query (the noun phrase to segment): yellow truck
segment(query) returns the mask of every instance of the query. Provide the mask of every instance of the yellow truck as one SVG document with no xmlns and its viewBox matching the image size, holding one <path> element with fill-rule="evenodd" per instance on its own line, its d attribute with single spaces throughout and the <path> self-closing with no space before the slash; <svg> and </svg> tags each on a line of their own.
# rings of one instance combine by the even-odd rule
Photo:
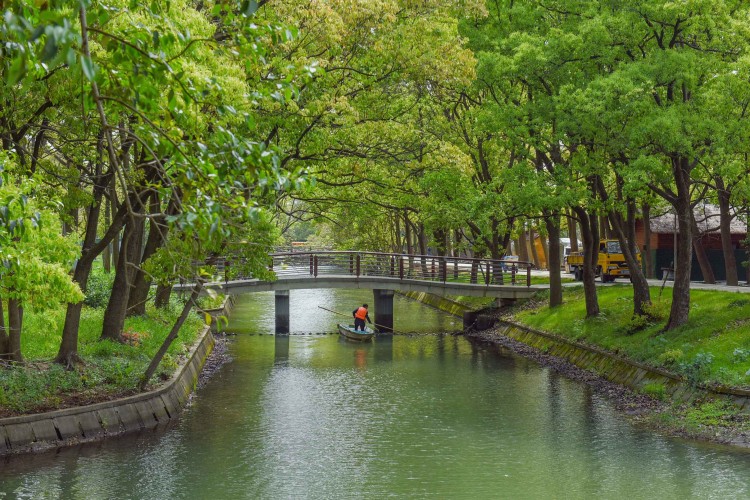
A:
<svg viewBox="0 0 750 500">
<path fill-rule="evenodd" d="M 618 240 L 609 240 L 605 239 L 600 241 L 597 267 L 596 268 L 596 276 L 601 276 L 603 283 L 614 281 L 617 277 L 625 277 L 630 278 L 630 272 L 625 258 L 623 254 Z M 583 275 L 583 252 L 572 252 L 567 257 L 566 267 L 569 268 L 569 272 L 573 273 L 576 280 L 581 282 Z M 640 265 L 641 260 L 641 256 L 639 252 L 636 256 Z"/>
</svg>

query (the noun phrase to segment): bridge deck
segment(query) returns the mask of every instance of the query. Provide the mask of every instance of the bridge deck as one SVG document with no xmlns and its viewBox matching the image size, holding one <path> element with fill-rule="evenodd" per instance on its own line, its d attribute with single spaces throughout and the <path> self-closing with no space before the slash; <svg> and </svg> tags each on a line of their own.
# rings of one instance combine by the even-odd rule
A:
<svg viewBox="0 0 750 500">
<path fill-rule="evenodd" d="M 544 285 L 514 285 L 476 284 L 461 282 L 446 282 L 394 277 L 376 276 L 331 275 L 319 276 L 290 276 L 280 275 L 276 281 L 264 281 L 255 279 L 237 280 L 207 283 L 205 287 L 228 294 L 281 290 L 338 288 L 359 289 L 377 289 L 424 292 L 442 296 L 451 295 L 490 297 L 506 299 L 520 299 L 529 298 L 539 291 L 549 288 Z M 175 290 L 188 290 L 191 284 L 175 285 Z"/>
</svg>

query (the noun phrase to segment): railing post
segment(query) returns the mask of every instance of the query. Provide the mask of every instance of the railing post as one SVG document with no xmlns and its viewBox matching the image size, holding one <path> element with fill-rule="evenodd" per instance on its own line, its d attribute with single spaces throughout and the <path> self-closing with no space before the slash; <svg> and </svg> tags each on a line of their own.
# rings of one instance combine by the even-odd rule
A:
<svg viewBox="0 0 750 500">
<path fill-rule="evenodd" d="M 361 261 L 360 256 L 358 253 L 356 256 L 356 277 L 358 277 L 360 276 L 361 266 Z"/>
<path fill-rule="evenodd" d="M 431 279 L 434 280 L 436 275 L 435 268 L 435 260 L 433 257 L 431 260 Z"/>
<path fill-rule="evenodd" d="M 225 283 L 228 283 L 229 273 L 230 261 L 226 260 L 224 262 L 224 273 Z"/>
<path fill-rule="evenodd" d="M 395 256 L 390 256 L 390 274 L 389 274 L 392 278 L 395 274 Z"/>
<path fill-rule="evenodd" d="M 318 257 L 319 256 L 315 255 L 313 261 L 314 259 L 314 274 L 313 272 L 314 277 L 317 277 L 318 273 Z"/>
<path fill-rule="evenodd" d="M 351 254 L 349 256 L 349 274 L 354 274 L 354 256 L 355 255 Z"/>
<path fill-rule="evenodd" d="M 490 277 L 491 267 L 490 262 L 487 262 L 486 267 L 485 280 L 485 284 L 488 285 L 489 285 L 490 281 Z"/>
<path fill-rule="evenodd" d="M 440 261 L 440 279 L 444 284 L 447 280 L 447 262 L 444 256 Z"/>
<path fill-rule="evenodd" d="M 310 275 L 313 275 L 314 273 L 314 255 L 312 254 L 310 254 L 309 259 Z"/>
<path fill-rule="evenodd" d="M 531 283 L 531 265 L 529 264 L 527 264 L 527 269 L 526 286 L 529 287 L 530 287 Z"/>
<path fill-rule="evenodd" d="M 516 267 L 514 263 L 511 267 L 511 282 L 514 286 L 516 283 Z"/>
<path fill-rule="evenodd" d="M 403 257 L 399 256 L 399 279 L 402 280 L 404 279 L 404 262 Z"/>
</svg>

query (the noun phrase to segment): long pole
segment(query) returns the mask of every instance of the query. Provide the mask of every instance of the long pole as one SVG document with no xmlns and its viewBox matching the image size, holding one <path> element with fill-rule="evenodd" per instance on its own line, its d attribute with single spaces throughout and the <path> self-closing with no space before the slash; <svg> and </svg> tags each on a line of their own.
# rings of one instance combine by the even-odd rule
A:
<svg viewBox="0 0 750 500">
<path fill-rule="evenodd" d="M 338 315 L 342 316 L 349 317 L 349 315 L 320 306 L 318 306 L 319 308 Z M 388 329 L 386 326 L 373 322 L 372 324 L 377 327 L 382 328 L 387 330 Z M 391 329 L 391 333 L 402 334 L 406 334 L 403 332 L 401 332 Z"/>
</svg>

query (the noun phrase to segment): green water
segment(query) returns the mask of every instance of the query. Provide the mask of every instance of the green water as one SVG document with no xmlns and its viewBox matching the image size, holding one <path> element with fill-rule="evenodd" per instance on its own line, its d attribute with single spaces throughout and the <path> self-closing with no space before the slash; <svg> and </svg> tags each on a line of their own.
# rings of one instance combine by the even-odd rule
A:
<svg viewBox="0 0 750 500">
<path fill-rule="evenodd" d="M 481 348 L 448 333 L 461 328 L 458 320 L 414 302 L 396 298 L 394 329 L 419 334 L 377 338 L 373 344 L 355 344 L 332 333 L 339 318 L 317 306 L 350 313 L 360 302 L 372 302 L 371 291 L 313 290 L 291 292 L 291 336 L 274 337 L 273 294 L 247 295 L 238 303 L 229 328 L 239 334 L 231 340 L 232 359 L 201 389 L 178 423 L 170 428 L 36 456 L 20 457 L 0 463 L 0 498 L 283 498 L 657 498 L 750 498 L 750 453 L 669 439 L 631 425 L 606 400 L 548 370 L 506 352 Z"/>
</svg>

